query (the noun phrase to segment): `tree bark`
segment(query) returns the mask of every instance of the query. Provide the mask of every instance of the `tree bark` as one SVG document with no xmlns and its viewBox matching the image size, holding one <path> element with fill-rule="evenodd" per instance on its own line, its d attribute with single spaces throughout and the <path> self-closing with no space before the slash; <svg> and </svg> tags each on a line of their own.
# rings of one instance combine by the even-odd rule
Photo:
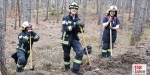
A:
<svg viewBox="0 0 150 75">
<path fill-rule="evenodd" d="M 112 4 L 115 5 L 116 5 L 117 1 L 118 0 L 113 0 Z"/>
<path fill-rule="evenodd" d="M 150 16 L 150 0 L 148 0 L 147 4 L 148 2 L 147 11 L 147 16 L 146 20 L 148 23 Z"/>
<path fill-rule="evenodd" d="M 113 3 L 112 0 L 108 0 L 106 1 L 107 5 L 107 9 L 108 8 L 111 6 L 112 6 Z"/>
<path fill-rule="evenodd" d="M 102 0 L 100 0 L 100 5 L 99 16 L 98 25 L 100 25 L 100 46 L 102 46 L 103 42 L 102 41 L 103 29 L 103 19 L 104 15 L 103 17 L 104 13 L 104 9 L 103 11 L 104 5 L 104 1 Z"/>
<path fill-rule="evenodd" d="M 98 14 L 98 10 L 99 6 L 98 7 L 99 3 L 99 0 L 96 0 L 97 7 L 96 14 Z"/>
<path fill-rule="evenodd" d="M 22 19 L 23 17 L 22 22 L 27 21 L 31 22 L 31 0 L 22 0 Z"/>
<path fill-rule="evenodd" d="M 118 0 L 117 3 L 117 8 L 120 9 L 121 5 L 121 0 Z M 120 11 L 121 10 L 118 10 L 118 14 Z"/>
<path fill-rule="evenodd" d="M 123 22 L 124 19 L 124 15 L 125 5 L 125 0 L 122 0 L 122 5 L 121 16 L 122 16 L 121 19 L 120 29 L 122 29 L 123 24 L 124 20 Z"/>
<path fill-rule="evenodd" d="M 14 8 L 15 9 L 16 0 L 11 0 L 11 12 Z"/>
<path fill-rule="evenodd" d="M 130 0 L 130 3 L 129 6 L 130 4 L 129 9 L 129 15 L 128 20 L 129 22 L 131 18 L 131 14 L 132 6 L 132 0 Z"/>
<path fill-rule="evenodd" d="M 62 3 L 61 14 L 65 13 L 63 12 L 64 4 L 65 3 L 64 0 L 62 0 Z"/>
<path fill-rule="evenodd" d="M 57 18 L 56 22 L 58 23 L 59 19 L 59 0 L 57 0 L 57 4 L 56 2 L 57 6 Z"/>
<path fill-rule="evenodd" d="M 138 5 L 134 8 L 139 8 L 137 9 L 136 9 L 134 13 L 135 13 L 134 22 L 134 26 L 131 37 L 131 43 L 129 44 L 134 45 L 136 44 L 136 42 L 140 41 L 140 37 L 143 33 L 143 27 L 145 26 L 143 26 L 145 22 L 144 21 L 146 8 L 146 4 L 147 0 L 135 0 L 135 5 Z"/>
<path fill-rule="evenodd" d="M 65 17 L 66 13 L 67 15 L 66 6 L 66 2 L 67 4 L 66 0 L 64 0 L 64 12 L 63 12 Z"/>
<path fill-rule="evenodd" d="M 84 24 L 85 24 L 85 20 L 86 12 L 86 8 L 87 0 L 83 0 L 83 4 L 82 13 L 82 19 Z"/>
<path fill-rule="evenodd" d="M 36 24 L 38 24 L 38 18 L 39 6 L 39 0 L 36 0 L 36 5 L 37 15 Z"/>
<path fill-rule="evenodd" d="M 19 0 L 17 0 L 18 13 L 19 19 L 19 27 L 21 27 L 21 17 L 20 8 L 20 4 Z"/>
<path fill-rule="evenodd" d="M 133 23 L 135 21 L 136 17 L 136 13 L 138 9 L 138 7 L 137 2 L 139 1 L 135 0 L 134 3 L 134 12 Z"/>
<path fill-rule="evenodd" d="M 17 19 L 17 3 L 16 1 L 15 10 L 15 21 L 14 28 L 16 31 Z"/>
<path fill-rule="evenodd" d="M 48 20 L 48 13 L 49 9 L 48 11 L 49 7 L 49 0 L 47 0 L 47 4 L 46 11 L 46 19 L 45 17 L 44 21 Z"/>
<path fill-rule="evenodd" d="M 5 0 L 0 0 L 0 44 L 1 42 L 0 47 L 0 71 L 2 74 L 3 75 L 7 75 L 6 63 L 5 54 L 5 31 L 6 27 L 5 29 L 6 25 L 6 8 L 5 4 L 6 4 Z"/>
</svg>

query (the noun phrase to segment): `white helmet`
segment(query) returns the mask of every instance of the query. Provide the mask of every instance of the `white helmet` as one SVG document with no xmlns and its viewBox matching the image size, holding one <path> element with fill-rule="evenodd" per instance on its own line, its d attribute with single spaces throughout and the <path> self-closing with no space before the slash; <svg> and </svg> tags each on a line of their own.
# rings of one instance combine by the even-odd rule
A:
<svg viewBox="0 0 150 75">
<path fill-rule="evenodd" d="M 27 21 L 26 21 L 24 22 L 23 22 L 22 26 L 22 30 L 24 30 L 28 27 L 32 27 L 31 23 Z"/>
<path fill-rule="evenodd" d="M 117 16 L 117 7 L 114 5 L 110 6 L 110 7 L 107 11 L 107 16 L 110 15 L 110 11 L 114 11 L 115 12 L 115 16 Z"/>
<path fill-rule="evenodd" d="M 115 5 L 111 5 L 113 6 L 110 6 L 109 11 L 117 11 L 117 7 Z"/>
<path fill-rule="evenodd" d="M 69 9 L 74 8 L 78 9 L 79 7 L 77 3 L 75 2 L 73 2 L 73 4 L 72 2 L 70 6 L 69 4 Z"/>
</svg>

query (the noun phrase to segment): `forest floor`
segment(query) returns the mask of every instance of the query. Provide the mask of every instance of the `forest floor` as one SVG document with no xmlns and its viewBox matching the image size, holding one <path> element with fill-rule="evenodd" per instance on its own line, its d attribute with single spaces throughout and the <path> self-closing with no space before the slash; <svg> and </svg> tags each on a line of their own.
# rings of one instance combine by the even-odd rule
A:
<svg viewBox="0 0 150 75">
<path fill-rule="evenodd" d="M 113 56 L 114 60 L 110 62 L 109 58 L 101 58 L 101 53 L 100 38 L 100 25 L 97 25 L 98 20 L 98 16 L 96 13 L 96 9 L 92 4 L 87 7 L 88 8 L 92 10 L 87 10 L 86 18 L 85 23 L 85 34 L 84 32 L 86 42 L 88 46 L 89 45 L 92 46 L 93 50 L 92 54 L 90 54 L 90 57 L 92 62 L 92 66 L 93 68 L 97 68 L 100 70 L 96 71 L 89 71 L 89 69 L 88 60 L 86 55 L 84 55 L 81 67 L 81 69 L 79 70 L 83 71 L 84 75 L 131 75 L 132 73 L 132 64 L 147 64 L 147 75 L 150 75 L 150 37 L 148 23 L 145 24 L 145 27 L 144 32 L 141 38 L 141 41 L 139 42 L 134 46 L 130 46 L 130 37 L 132 33 L 133 21 L 128 21 L 128 14 L 127 12 L 124 16 L 124 20 L 123 29 L 119 29 L 118 32 L 118 36 L 113 51 Z M 30 68 L 30 60 L 29 60 L 24 72 L 18 73 L 14 72 L 16 71 L 16 65 L 14 61 L 11 57 L 11 56 L 16 50 L 17 45 L 18 41 L 17 37 L 19 32 L 21 31 L 21 27 L 16 26 L 18 27 L 15 31 L 14 29 L 14 18 L 13 18 L 9 16 L 7 18 L 7 24 L 6 29 L 7 27 L 6 34 L 6 43 L 5 41 L 6 47 L 6 62 L 8 71 L 8 75 L 74 75 L 71 71 L 65 72 L 64 71 L 63 56 L 63 52 L 62 47 L 60 43 L 61 34 L 61 27 L 62 27 L 61 23 L 62 16 L 59 17 L 59 21 L 60 22 L 56 23 L 56 17 L 52 16 L 49 16 L 49 19 L 46 21 L 42 21 L 46 18 L 41 14 L 39 16 L 39 24 L 36 24 L 36 17 L 32 15 L 32 18 L 31 22 L 33 26 L 33 30 L 40 36 L 40 40 L 38 42 L 34 43 L 32 50 L 33 50 L 33 63 L 35 66 L 35 70 L 33 71 L 29 70 Z M 73 63 L 74 58 L 75 54 L 73 50 L 72 50 L 70 55 L 71 57 L 71 62 Z M 83 43 L 82 34 L 79 34 L 80 40 L 83 45 Z M 119 13 L 119 18 L 121 19 L 120 15 Z M 72 63 L 71 66 L 72 68 Z"/>
</svg>

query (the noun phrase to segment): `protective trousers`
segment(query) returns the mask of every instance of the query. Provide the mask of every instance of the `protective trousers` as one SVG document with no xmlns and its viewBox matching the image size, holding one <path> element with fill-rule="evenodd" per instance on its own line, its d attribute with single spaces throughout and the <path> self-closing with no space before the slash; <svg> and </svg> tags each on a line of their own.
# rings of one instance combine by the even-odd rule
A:
<svg viewBox="0 0 150 75">
<path fill-rule="evenodd" d="M 74 41 L 73 39 L 70 46 L 64 45 L 62 45 L 64 52 L 64 60 L 65 70 L 71 69 L 70 68 L 70 53 L 71 47 L 73 47 L 73 51 L 74 50 L 76 54 L 75 59 L 73 65 L 73 69 L 74 69 L 78 71 L 80 67 L 81 62 L 83 57 L 84 51 L 82 50 L 84 50 L 82 46 L 79 41 L 74 39 Z"/>
<path fill-rule="evenodd" d="M 22 50 L 17 50 L 17 58 L 18 56 L 17 69 L 18 71 L 21 70 L 26 66 L 29 55 L 29 53 L 25 52 Z"/>
<path fill-rule="evenodd" d="M 102 52 L 102 57 L 109 57 L 111 52 L 110 51 L 110 43 L 103 43 Z M 112 43 L 112 49 L 114 47 L 114 43 Z"/>
<path fill-rule="evenodd" d="M 104 31 L 102 39 L 103 41 L 102 52 L 102 57 L 109 57 L 111 52 L 110 51 L 110 33 L 109 29 L 105 30 Z M 115 41 L 116 41 L 117 36 L 117 32 L 116 31 L 112 31 L 112 49 L 113 49 Z"/>
</svg>

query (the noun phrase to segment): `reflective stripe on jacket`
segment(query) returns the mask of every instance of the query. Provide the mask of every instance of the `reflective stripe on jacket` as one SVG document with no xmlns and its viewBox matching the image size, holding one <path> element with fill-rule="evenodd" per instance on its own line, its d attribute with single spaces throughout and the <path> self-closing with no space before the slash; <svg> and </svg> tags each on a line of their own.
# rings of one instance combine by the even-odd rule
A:
<svg viewBox="0 0 150 75">
<path fill-rule="evenodd" d="M 79 31 L 80 33 L 80 30 L 76 23 L 78 20 L 81 20 L 79 19 L 77 14 L 76 13 L 75 18 L 74 20 L 70 14 L 68 15 L 63 17 L 62 22 L 62 33 L 61 44 L 68 45 L 70 45 L 70 43 L 73 38 L 79 40 L 79 38 L 77 34 L 78 34 Z"/>
<path fill-rule="evenodd" d="M 30 49 L 30 43 L 29 38 L 30 40 L 30 34 L 28 34 L 24 31 L 20 32 L 22 33 L 19 33 L 18 37 L 19 43 L 17 45 L 17 49 L 25 51 L 29 51 Z M 38 41 L 40 37 L 35 33 L 33 31 L 33 34 L 31 36 L 31 44 L 34 44 L 32 43 Z"/>
</svg>

